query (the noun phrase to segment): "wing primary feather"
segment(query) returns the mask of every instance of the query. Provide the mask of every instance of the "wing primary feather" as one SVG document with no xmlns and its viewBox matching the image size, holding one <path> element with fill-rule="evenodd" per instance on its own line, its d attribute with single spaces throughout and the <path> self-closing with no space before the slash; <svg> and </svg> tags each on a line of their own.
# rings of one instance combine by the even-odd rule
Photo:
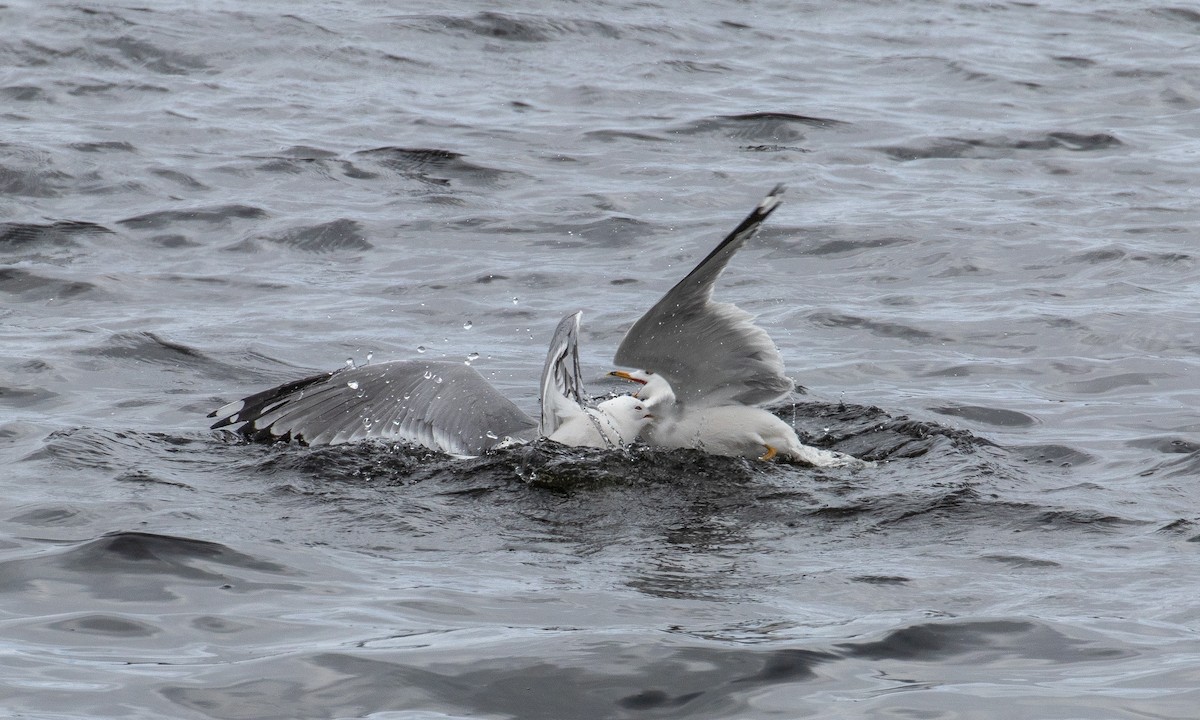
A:
<svg viewBox="0 0 1200 720">
<path fill-rule="evenodd" d="M 732 304 L 711 301 L 714 284 L 733 256 L 780 205 L 785 186 L 777 184 L 741 223 L 631 327 L 620 344 L 614 358 L 616 364 L 660 373 L 670 382 L 680 403 L 715 404 L 730 402 L 745 404 L 763 404 L 775 400 L 791 391 L 794 385 L 784 374 L 782 357 L 766 332 L 755 324 L 752 315 Z"/>
</svg>

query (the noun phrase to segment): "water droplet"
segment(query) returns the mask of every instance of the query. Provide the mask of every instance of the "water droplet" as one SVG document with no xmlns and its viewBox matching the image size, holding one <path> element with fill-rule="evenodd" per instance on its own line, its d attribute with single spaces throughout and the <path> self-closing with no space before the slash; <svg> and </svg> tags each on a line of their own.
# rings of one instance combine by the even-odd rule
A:
<svg viewBox="0 0 1200 720">
<path fill-rule="evenodd" d="M 485 436 L 489 439 L 496 440 L 499 436 L 495 433 L 490 430 L 485 433 Z"/>
<path fill-rule="evenodd" d="M 359 387 L 359 383 L 356 381 L 349 381 L 348 383 L 347 381 L 347 385 L 350 389 L 357 390 Z"/>
<path fill-rule="evenodd" d="M 422 353 L 426 352 L 426 347 L 422 345 L 419 345 L 416 349 L 418 353 Z"/>
<path fill-rule="evenodd" d="M 517 304 L 519 303 L 519 298 L 515 296 L 512 299 L 512 304 L 516 305 Z"/>
<path fill-rule="evenodd" d="M 477 352 L 472 352 L 467 356 L 466 360 L 466 364 L 470 365 L 473 361 L 477 360 L 481 355 Z"/>
<path fill-rule="evenodd" d="M 468 330 L 472 328 L 474 323 L 470 320 L 466 320 L 463 325 L 463 330 Z"/>
<path fill-rule="evenodd" d="M 373 357 L 373 352 L 368 352 L 366 356 L 366 360 L 368 364 L 370 363 Z"/>
<path fill-rule="evenodd" d="M 442 377 L 439 375 L 440 376 L 435 376 L 434 379 L 435 383 L 442 383 L 443 381 Z"/>
<path fill-rule="evenodd" d="M 432 371 L 428 370 L 427 369 L 423 375 L 424 379 L 430 379 L 434 376 L 433 375 Z"/>
<path fill-rule="evenodd" d="M 353 358 L 347 358 L 345 362 L 346 367 L 351 369 L 355 367 L 355 364 Z"/>
</svg>

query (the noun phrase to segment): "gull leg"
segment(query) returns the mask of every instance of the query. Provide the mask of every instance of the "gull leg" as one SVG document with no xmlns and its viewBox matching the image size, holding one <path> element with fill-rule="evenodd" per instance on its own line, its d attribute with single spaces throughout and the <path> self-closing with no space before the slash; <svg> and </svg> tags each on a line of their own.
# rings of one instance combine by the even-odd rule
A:
<svg viewBox="0 0 1200 720">
<path fill-rule="evenodd" d="M 764 461 L 768 461 L 773 459 L 777 454 L 777 449 L 770 445 L 763 445 L 766 449 L 766 453 L 758 458 L 759 460 Z"/>
</svg>

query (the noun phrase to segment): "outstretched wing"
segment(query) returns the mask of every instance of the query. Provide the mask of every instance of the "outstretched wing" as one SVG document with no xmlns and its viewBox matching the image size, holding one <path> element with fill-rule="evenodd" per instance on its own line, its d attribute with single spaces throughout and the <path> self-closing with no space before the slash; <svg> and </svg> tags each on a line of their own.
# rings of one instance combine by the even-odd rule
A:
<svg viewBox="0 0 1200 720">
<path fill-rule="evenodd" d="M 580 414 L 585 406 L 585 401 L 578 349 L 578 336 L 582 312 L 575 312 L 560 321 L 551 340 L 541 378 L 540 389 L 541 414 L 539 432 L 542 437 L 549 437 L 569 418 Z"/>
<path fill-rule="evenodd" d="M 402 440 L 452 454 L 477 455 L 507 438 L 532 440 L 537 423 L 491 386 L 474 368 L 455 362 L 408 360 L 368 365 L 325 373 L 276 387 L 228 404 L 208 415 L 219 419 L 212 425 L 213 429 L 240 424 L 239 433 L 254 439 L 294 439 L 312 445 L 335 444 L 370 438 Z"/>
<path fill-rule="evenodd" d="M 754 323 L 754 317 L 732 304 L 712 302 L 713 285 L 733 256 L 779 205 L 784 186 L 778 184 L 758 205 L 716 248 L 633 325 L 624 338 L 615 355 L 615 364 L 654 371 L 669 380 L 679 402 L 710 405 L 731 403 L 764 404 L 779 398 L 793 389 L 793 382 L 785 376 L 782 358 L 768 334 Z"/>
</svg>

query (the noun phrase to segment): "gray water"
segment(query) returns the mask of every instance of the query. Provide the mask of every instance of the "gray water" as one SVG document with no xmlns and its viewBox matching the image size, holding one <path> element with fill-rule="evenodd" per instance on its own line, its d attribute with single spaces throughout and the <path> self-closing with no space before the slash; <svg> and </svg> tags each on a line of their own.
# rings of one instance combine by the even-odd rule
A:
<svg viewBox="0 0 1200 720">
<path fill-rule="evenodd" d="M 1200 705 L 1200 390 L 1200 269 L 1200 11 L 1181 3 L 712 2 L 591 3 L 169 2 L 75 5 L 18 0 L 0 6 L 0 460 L 0 709 L 20 718 L 1197 718 Z M 784 205 L 733 262 L 716 293 L 759 316 L 803 390 L 777 411 L 811 442 L 878 460 L 871 469 L 826 471 L 635 448 L 625 454 L 536 445 L 467 461 L 383 443 L 325 448 L 247 443 L 207 429 L 209 410 L 257 390 L 345 364 L 423 356 L 467 361 L 530 412 L 549 333 L 565 313 L 584 311 L 583 363 L 594 394 L 628 390 L 604 379 L 623 331 L 779 181 L 790 186 Z"/>
</svg>

